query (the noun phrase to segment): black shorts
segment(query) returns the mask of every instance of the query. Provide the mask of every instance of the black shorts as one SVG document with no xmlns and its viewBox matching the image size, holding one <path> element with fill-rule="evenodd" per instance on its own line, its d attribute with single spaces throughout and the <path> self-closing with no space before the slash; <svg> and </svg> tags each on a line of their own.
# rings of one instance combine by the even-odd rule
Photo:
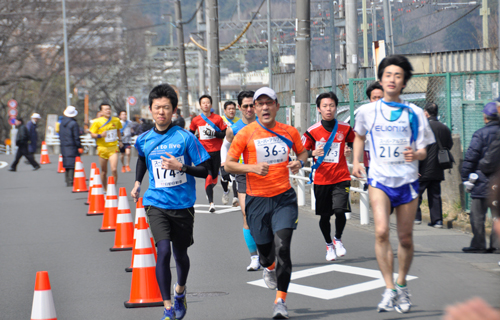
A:
<svg viewBox="0 0 500 320">
<path fill-rule="evenodd" d="M 237 174 L 236 177 L 237 189 L 238 193 L 246 194 L 246 174 Z"/>
<path fill-rule="evenodd" d="M 283 193 L 273 197 L 258 197 L 246 195 L 245 208 L 247 220 L 252 236 L 257 244 L 266 244 L 274 241 L 274 234 L 278 231 L 284 229 L 296 229 L 298 222 L 298 210 L 297 197 L 294 189 L 291 188 Z"/>
<path fill-rule="evenodd" d="M 210 157 L 211 158 L 204 162 L 204 166 L 206 167 L 208 171 L 208 175 L 210 175 L 214 181 L 217 178 L 221 164 L 220 151 L 215 151 L 217 152 L 209 152 Z"/>
<path fill-rule="evenodd" d="M 152 206 L 147 206 L 145 208 L 148 221 L 155 243 L 157 243 L 162 240 L 168 239 L 178 248 L 186 248 L 190 246 L 194 243 L 193 233 L 194 221 L 194 208 L 181 209 L 177 210 L 172 210 L 164 209 Z"/>
<path fill-rule="evenodd" d="M 127 149 L 130 149 L 131 148 L 131 144 L 125 143 L 123 143 L 123 147 L 119 148 L 120 152 L 121 153 L 125 153 L 126 148 Z"/>
<path fill-rule="evenodd" d="M 350 187 L 351 184 L 350 181 L 344 181 L 336 184 L 328 185 L 314 185 L 314 191 L 316 202 L 316 215 L 333 215 L 335 209 L 342 209 L 346 212 L 351 212 L 351 208 L 349 199 Z"/>
</svg>

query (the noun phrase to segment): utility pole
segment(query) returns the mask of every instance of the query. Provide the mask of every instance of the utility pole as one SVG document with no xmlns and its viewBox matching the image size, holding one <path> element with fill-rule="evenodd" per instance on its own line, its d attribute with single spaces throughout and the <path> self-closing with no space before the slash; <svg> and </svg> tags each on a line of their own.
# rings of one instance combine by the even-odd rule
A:
<svg viewBox="0 0 500 320">
<path fill-rule="evenodd" d="M 205 63 L 204 54 L 202 49 L 198 49 L 198 61 L 199 83 L 199 96 L 205 94 Z M 204 35 L 204 31 L 206 31 L 206 25 L 203 19 L 203 10 L 198 10 L 196 20 L 197 18 L 197 25 L 198 33 L 202 39 L 200 43 L 203 44 Z"/>
<path fill-rule="evenodd" d="M 332 88 L 332 92 L 336 94 L 336 65 L 335 54 L 336 50 L 335 33 L 335 28 L 334 9 L 334 5 L 332 0 L 330 0 L 329 3 L 330 15 L 331 37 L 331 76 Z"/>
<path fill-rule="evenodd" d="M 185 118 L 189 115 L 188 88 L 187 79 L 186 62 L 184 48 L 184 38 L 182 20 L 181 5 L 180 0 L 175 0 L 175 10 L 176 22 L 177 36 L 179 52 L 179 62 L 180 66 L 181 86 L 180 91 L 182 102 L 182 113 Z"/>
<path fill-rule="evenodd" d="M 376 7 L 375 2 L 373 2 L 371 3 L 372 17 L 372 42 L 378 40 L 377 31 L 377 22 L 376 11 Z"/>
<path fill-rule="evenodd" d="M 345 5 L 345 10 L 346 18 L 345 16 L 346 34 L 346 60 L 347 78 L 356 78 L 358 75 L 358 50 L 357 21 L 357 11 L 356 0 L 346 0 Z"/>
<path fill-rule="evenodd" d="M 309 125 L 310 109 L 310 24 L 310 0 L 296 0 L 296 11 L 297 17 L 296 23 L 297 27 L 296 32 L 296 56 L 295 79 L 296 96 L 295 99 L 295 126 L 302 135 L 307 129 Z"/>
<path fill-rule="evenodd" d="M 490 14 L 490 10 L 488 7 L 488 0 L 482 0 L 482 7 L 480 10 L 480 15 L 482 15 L 482 20 L 483 40 L 483 48 L 488 48 L 489 46 L 489 42 L 488 21 L 488 17 Z"/>
<path fill-rule="evenodd" d="M 341 39 L 340 44 L 340 53 L 339 51 L 340 58 L 340 62 L 341 66 L 345 66 L 346 64 L 346 46 L 345 39 L 343 42 L 342 37 L 346 38 L 345 37 L 346 29 L 345 27 L 340 27 L 339 26 Z M 344 19 L 345 22 L 345 8 L 344 3 L 345 5 L 345 0 L 339 0 L 339 19 Z"/>
<path fill-rule="evenodd" d="M 392 55 L 393 54 L 392 47 L 392 37 L 390 23 L 390 12 L 389 14 L 390 9 L 390 5 L 389 0 L 383 0 L 383 6 L 384 22 L 385 38 L 387 47 L 388 55 Z"/>
<path fill-rule="evenodd" d="M 269 79 L 269 87 L 272 88 L 273 86 L 273 81 L 272 83 L 273 78 L 272 73 L 272 46 L 271 25 L 271 11 L 270 0 L 267 0 L 267 26 L 268 46 L 268 59 Z"/>
<path fill-rule="evenodd" d="M 66 106 L 67 106 L 71 105 L 70 100 L 71 97 L 70 94 L 69 69 L 68 47 L 67 34 L 66 19 L 65 4 L 65 0 L 62 0 L 63 25 L 63 33 L 64 38 L 63 40 L 64 44 L 64 48 L 65 70 L 65 76 L 66 102 Z"/>
<path fill-rule="evenodd" d="M 367 6 L 366 4 L 367 0 L 362 0 L 362 15 L 363 21 L 361 26 L 363 31 L 363 55 L 364 59 L 363 63 L 363 67 L 368 67 L 369 58 L 368 57 L 368 36 L 367 31 L 368 33 L 367 12 Z"/>
<path fill-rule="evenodd" d="M 219 113 L 220 95 L 220 75 L 219 52 L 219 40 L 218 17 L 218 0 L 207 0 L 205 1 L 207 13 L 207 46 L 208 44 L 207 56 L 209 71 L 209 92 L 213 101 L 213 106 L 216 112 Z"/>
</svg>

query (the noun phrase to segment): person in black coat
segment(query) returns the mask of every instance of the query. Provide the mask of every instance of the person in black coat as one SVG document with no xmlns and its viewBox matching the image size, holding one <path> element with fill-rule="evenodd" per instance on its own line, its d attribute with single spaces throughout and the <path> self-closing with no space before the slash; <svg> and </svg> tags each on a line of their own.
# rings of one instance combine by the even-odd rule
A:
<svg viewBox="0 0 500 320">
<path fill-rule="evenodd" d="M 500 130 L 499 130 L 494 141 L 490 145 L 483 159 L 481 159 L 479 165 L 479 169 L 488 177 L 500 170 Z M 500 114 L 500 97 L 495 101 L 497 110 L 497 114 Z"/>
<path fill-rule="evenodd" d="M 34 168 L 33 170 L 37 170 L 41 167 L 35 160 L 32 153 L 28 152 L 28 144 L 30 140 L 29 134 L 28 130 L 24 124 L 22 118 L 18 117 L 16 120 L 15 124 L 18 130 L 16 137 L 16 141 L 17 151 L 15 159 L 11 166 L 8 170 L 14 172 L 15 172 L 20 159 L 23 155 L 27 158 L 29 162 Z"/>
<path fill-rule="evenodd" d="M 429 124 L 437 142 L 427 146 L 427 158 L 419 162 L 419 203 L 415 220 L 415 224 L 420 224 L 422 219 L 420 206 L 422 201 L 422 195 L 426 189 L 427 193 L 431 221 L 428 225 L 432 227 L 442 228 L 443 224 L 441 190 L 440 182 L 444 180 L 444 171 L 439 164 L 438 159 L 439 146 L 438 141 L 443 149 L 451 150 L 453 143 L 451 132 L 447 126 L 438 121 L 437 117 L 438 113 L 438 106 L 434 103 L 427 103 L 424 109 L 424 113 L 429 120 Z"/>
<path fill-rule="evenodd" d="M 36 113 L 32 113 L 31 119 L 26 125 L 27 130 L 28 128 L 29 134 L 29 139 L 30 141 L 28 145 L 28 151 L 32 154 L 36 153 L 37 147 L 38 137 L 36 129 L 37 129 L 37 123 L 41 118 L 40 114 Z"/>
<path fill-rule="evenodd" d="M 471 190 L 471 196 L 472 200 L 470 212 L 470 219 L 473 236 L 470 247 L 464 247 L 462 250 L 467 253 L 483 253 L 487 252 L 485 230 L 485 221 L 489 203 L 488 199 L 489 195 L 489 179 L 479 168 L 480 160 L 484 158 L 489 147 L 495 139 L 500 126 L 496 105 L 494 102 L 490 102 L 483 108 L 485 126 L 474 133 L 468 149 L 465 156 L 461 173 L 462 182 L 469 181 L 469 176 L 472 172 L 478 175 L 478 179 L 475 181 L 474 186 Z M 499 247 L 497 236 L 492 232 L 490 239 L 490 249 L 494 250 Z"/>
<path fill-rule="evenodd" d="M 63 113 L 64 117 L 61 122 L 59 132 L 60 146 L 63 159 L 63 167 L 66 169 L 65 174 L 65 179 L 67 186 L 73 186 L 73 180 L 75 165 L 75 158 L 80 155 L 81 151 L 83 150 L 79 135 L 80 135 L 78 123 L 74 117 L 79 113 L 74 106 L 68 106 Z"/>
</svg>

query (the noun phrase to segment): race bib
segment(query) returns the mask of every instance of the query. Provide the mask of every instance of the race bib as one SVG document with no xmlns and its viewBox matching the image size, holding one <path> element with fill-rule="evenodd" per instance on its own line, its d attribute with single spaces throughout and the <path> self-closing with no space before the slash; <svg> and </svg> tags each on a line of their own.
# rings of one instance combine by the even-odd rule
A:
<svg viewBox="0 0 500 320">
<path fill-rule="evenodd" d="M 406 164 L 403 153 L 410 144 L 409 138 L 380 138 L 377 145 L 377 155 L 381 162 L 387 165 L 402 165 Z"/>
<path fill-rule="evenodd" d="M 266 162 L 270 165 L 288 161 L 288 146 L 278 137 L 271 137 L 267 138 L 259 139 L 254 141 L 257 155 L 257 163 Z"/>
<path fill-rule="evenodd" d="M 105 142 L 113 142 L 117 140 L 117 131 L 116 129 L 112 129 L 107 131 L 106 130 Z"/>
<path fill-rule="evenodd" d="M 152 159 L 152 171 L 154 176 L 155 184 L 155 188 L 170 187 L 178 186 L 187 182 L 186 174 L 183 172 L 175 170 L 170 170 L 162 169 L 162 159 Z M 183 164 L 184 164 L 184 156 L 179 156 L 181 157 L 176 157 L 177 160 Z"/>
<path fill-rule="evenodd" d="M 214 139 L 215 137 L 215 129 L 213 128 L 209 125 L 204 125 L 206 126 L 199 126 L 199 132 L 200 140 L 207 140 Z"/>
<path fill-rule="evenodd" d="M 331 147 L 325 155 L 323 162 L 333 163 L 337 163 L 339 162 L 339 158 L 340 150 L 341 143 L 332 143 Z M 316 148 L 317 150 L 320 146 L 324 146 L 327 142 L 316 142 Z"/>
</svg>

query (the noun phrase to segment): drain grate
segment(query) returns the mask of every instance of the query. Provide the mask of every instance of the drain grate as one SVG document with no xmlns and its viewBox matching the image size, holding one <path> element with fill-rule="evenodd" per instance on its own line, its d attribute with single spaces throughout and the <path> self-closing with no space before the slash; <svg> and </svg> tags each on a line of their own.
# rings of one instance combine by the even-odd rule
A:
<svg viewBox="0 0 500 320">
<path fill-rule="evenodd" d="M 190 297 L 201 297 L 199 298 L 208 297 L 215 297 L 227 295 L 229 294 L 226 292 L 197 292 L 189 293 L 188 291 L 187 296 Z"/>
</svg>

